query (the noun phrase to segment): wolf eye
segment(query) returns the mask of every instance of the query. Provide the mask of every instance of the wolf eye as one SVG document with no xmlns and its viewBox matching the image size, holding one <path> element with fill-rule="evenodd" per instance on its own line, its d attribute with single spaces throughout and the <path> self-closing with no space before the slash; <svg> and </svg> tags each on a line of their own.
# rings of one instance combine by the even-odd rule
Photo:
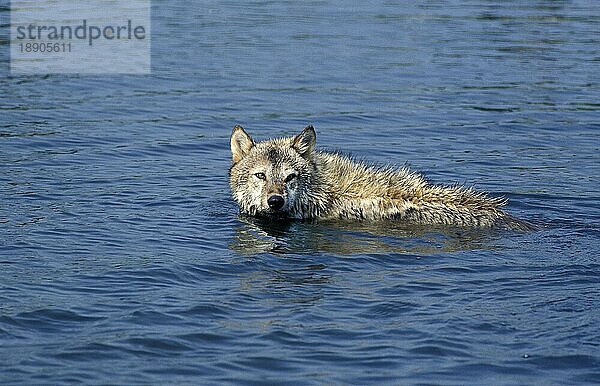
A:
<svg viewBox="0 0 600 386">
<path fill-rule="evenodd" d="M 292 173 L 288 175 L 285 179 L 286 184 L 288 182 L 289 182 L 297 177 L 298 176 L 294 173 Z"/>
<path fill-rule="evenodd" d="M 255 172 L 254 176 L 261 180 L 266 180 L 266 175 L 264 173 L 260 172 L 256 173 Z"/>
</svg>

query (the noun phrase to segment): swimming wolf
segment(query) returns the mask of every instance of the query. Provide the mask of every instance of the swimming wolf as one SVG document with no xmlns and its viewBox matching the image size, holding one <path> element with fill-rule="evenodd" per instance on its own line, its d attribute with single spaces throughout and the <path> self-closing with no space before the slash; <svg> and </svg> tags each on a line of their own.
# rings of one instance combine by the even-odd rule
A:
<svg viewBox="0 0 600 386">
<path fill-rule="evenodd" d="M 413 224 L 470 227 L 497 227 L 519 229 L 530 229 L 529 224 L 516 219 L 501 209 L 508 201 L 502 198 L 490 198 L 484 193 L 460 186 L 442 186 L 430 184 L 419 174 L 412 172 L 405 167 L 378 166 L 356 161 L 344 155 L 315 150 L 316 134 L 313 126 L 308 126 L 299 134 L 293 137 L 273 139 L 257 143 L 241 126 L 235 125 L 230 141 L 233 162 L 229 172 L 231 190 L 242 214 L 273 219 L 339 219 L 362 220 L 393 220 Z"/>
</svg>

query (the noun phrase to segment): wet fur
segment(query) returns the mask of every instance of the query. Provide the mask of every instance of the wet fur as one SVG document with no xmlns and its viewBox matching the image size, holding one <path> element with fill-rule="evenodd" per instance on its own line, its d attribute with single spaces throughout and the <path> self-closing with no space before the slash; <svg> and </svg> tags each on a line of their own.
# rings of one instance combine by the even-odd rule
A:
<svg viewBox="0 0 600 386">
<path fill-rule="evenodd" d="M 529 229 L 530 225 L 514 218 L 501 209 L 507 202 L 501 198 L 490 198 L 485 194 L 466 187 L 431 185 L 420 175 L 404 168 L 373 166 L 339 154 L 314 150 L 316 135 L 311 125 L 295 137 L 281 138 L 255 143 L 241 126 L 235 126 L 231 138 L 233 162 L 230 172 L 230 184 L 234 199 L 238 202 L 242 214 L 274 218 L 376 220 L 393 220 L 416 224 L 470 227 L 498 227 L 518 229 Z M 270 209 L 267 202 L 268 197 L 273 194 L 282 195 L 285 201 L 284 207 L 276 211 Z M 262 172 L 266 178 L 262 180 L 256 176 Z M 285 181 L 291 174 L 295 174 L 295 178 Z"/>
</svg>

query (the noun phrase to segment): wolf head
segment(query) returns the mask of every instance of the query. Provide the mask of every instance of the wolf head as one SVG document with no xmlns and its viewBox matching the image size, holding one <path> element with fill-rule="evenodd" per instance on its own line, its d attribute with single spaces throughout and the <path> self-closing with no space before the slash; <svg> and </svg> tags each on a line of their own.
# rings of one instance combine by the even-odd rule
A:
<svg viewBox="0 0 600 386">
<path fill-rule="evenodd" d="M 314 147 L 316 142 L 316 134 L 312 126 L 308 126 L 298 135 L 293 137 L 274 139 L 257 143 L 246 132 L 241 126 L 237 125 L 233 130 L 230 142 L 233 162 L 230 172 L 230 184 L 234 199 L 238 202 L 242 213 L 256 216 L 278 218 L 286 217 L 291 218 L 302 218 L 302 209 L 308 205 L 304 202 L 310 194 L 310 188 L 315 171 L 315 164 L 313 158 Z"/>
</svg>

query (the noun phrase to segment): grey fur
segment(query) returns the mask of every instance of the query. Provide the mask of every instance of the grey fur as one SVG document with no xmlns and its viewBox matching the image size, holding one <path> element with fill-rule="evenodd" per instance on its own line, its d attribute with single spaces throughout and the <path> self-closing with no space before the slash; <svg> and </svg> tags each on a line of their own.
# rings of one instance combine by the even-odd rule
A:
<svg viewBox="0 0 600 386">
<path fill-rule="evenodd" d="M 275 218 L 313 219 L 392 220 L 418 224 L 469 227 L 499 227 L 522 229 L 530 229 L 530 225 L 514 218 L 501 209 L 508 201 L 501 198 L 490 198 L 485 194 L 472 189 L 458 186 L 449 187 L 430 184 L 420 175 L 403 168 L 373 166 L 342 155 L 315 150 L 316 136 L 313 126 L 308 126 L 296 137 L 281 138 L 255 143 L 241 126 L 235 126 L 231 138 L 231 147 L 233 162 L 230 172 L 230 183 L 233 196 L 238 203 L 242 214 Z M 285 200 L 284 206 L 276 212 L 268 207 L 267 200 L 273 194 L 282 195 Z"/>
</svg>

